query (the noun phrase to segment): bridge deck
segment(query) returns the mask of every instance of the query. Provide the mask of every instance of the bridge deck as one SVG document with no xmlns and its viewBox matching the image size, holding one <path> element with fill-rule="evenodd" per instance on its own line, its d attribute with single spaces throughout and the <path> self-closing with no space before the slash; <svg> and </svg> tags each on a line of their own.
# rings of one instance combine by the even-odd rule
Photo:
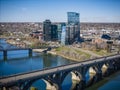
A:
<svg viewBox="0 0 120 90">
<path fill-rule="evenodd" d="M 25 73 L 18 74 L 10 76 L 2 77 L 0 77 L 0 82 L 1 84 L 8 83 L 12 81 L 16 81 L 20 80 L 34 77 L 43 76 L 50 74 L 59 72 L 60 71 L 68 70 L 73 68 L 77 68 L 79 66 L 90 64 L 96 63 L 99 62 L 103 61 L 107 60 L 105 61 L 116 58 L 120 58 L 120 55 L 116 55 L 114 56 L 104 57 L 92 60 L 89 60 L 81 62 L 77 63 L 79 62 L 76 63 L 65 65 L 52 68 L 45 69 L 41 70 L 33 71 Z"/>
<path fill-rule="evenodd" d="M 9 49 L 0 49 L 0 51 L 5 51 L 3 50 L 9 51 L 20 50 L 29 50 L 31 48 L 11 48 Z"/>
</svg>

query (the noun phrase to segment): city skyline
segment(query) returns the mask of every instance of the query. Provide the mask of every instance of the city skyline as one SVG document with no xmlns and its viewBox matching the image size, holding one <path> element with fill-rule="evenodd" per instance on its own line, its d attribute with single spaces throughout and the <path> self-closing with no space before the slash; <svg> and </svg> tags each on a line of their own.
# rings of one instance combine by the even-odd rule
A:
<svg viewBox="0 0 120 90">
<path fill-rule="evenodd" d="M 53 22 L 67 22 L 67 12 L 76 12 L 80 13 L 80 22 L 116 22 L 120 23 L 120 14 L 119 10 L 120 6 L 120 0 L 0 0 L 0 22 L 42 22 L 46 19 L 50 19 Z"/>
</svg>

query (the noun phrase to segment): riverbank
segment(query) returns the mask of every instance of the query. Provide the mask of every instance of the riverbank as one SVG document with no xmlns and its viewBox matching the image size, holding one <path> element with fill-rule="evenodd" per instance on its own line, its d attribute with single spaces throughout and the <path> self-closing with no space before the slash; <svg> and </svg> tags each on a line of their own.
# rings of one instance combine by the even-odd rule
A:
<svg viewBox="0 0 120 90">
<path fill-rule="evenodd" d="M 108 82 L 113 79 L 117 76 L 120 75 L 120 71 L 118 71 L 109 76 L 104 78 L 100 81 L 89 87 L 84 90 L 98 90 L 98 88 L 99 88 Z M 110 87 L 111 87 L 111 86 L 110 85 Z"/>
<path fill-rule="evenodd" d="M 94 51 L 86 50 L 82 48 L 79 48 L 71 46 L 62 46 L 57 48 L 50 50 L 52 51 L 48 51 L 46 52 L 53 55 L 57 55 L 70 60 L 74 61 L 78 61 L 78 62 L 87 60 L 91 59 L 100 58 L 98 57 L 108 56 L 108 54 L 110 55 L 114 54 L 112 52 L 111 54 L 106 52 L 105 50 L 101 50 L 97 52 L 96 50 L 96 52 Z M 102 52 L 103 55 L 101 55 Z"/>
<path fill-rule="evenodd" d="M 85 50 L 81 48 L 77 48 L 70 46 L 62 46 L 55 49 L 53 49 L 50 51 L 47 52 L 54 55 L 57 55 L 65 58 L 73 61 L 81 61 L 91 59 L 102 57 L 101 55 L 98 55 L 94 53 L 91 51 Z"/>
<path fill-rule="evenodd" d="M 72 61 L 80 61 L 77 59 L 71 58 L 66 56 L 62 54 L 57 53 L 54 51 L 47 51 L 47 54 L 55 55 L 60 56 L 64 58 L 68 59 Z M 33 52 L 41 53 L 46 49 L 33 49 Z"/>
</svg>

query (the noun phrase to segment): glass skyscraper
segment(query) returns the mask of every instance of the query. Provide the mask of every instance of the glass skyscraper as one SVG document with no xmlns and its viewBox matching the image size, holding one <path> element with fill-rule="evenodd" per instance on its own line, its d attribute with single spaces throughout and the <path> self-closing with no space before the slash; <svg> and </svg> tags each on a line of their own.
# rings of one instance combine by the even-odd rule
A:
<svg viewBox="0 0 120 90">
<path fill-rule="evenodd" d="M 73 12 L 67 12 L 68 22 L 68 24 L 73 24 L 71 25 L 79 24 L 79 13 Z"/>
<path fill-rule="evenodd" d="M 63 27 L 67 25 L 64 23 L 59 23 L 58 26 L 58 41 L 61 42 L 61 38 L 62 30 Z"/>
<path fill-rule="evenodd" d="M 50 20 L 45 20 L 43 23 L 43 31 L 44 41 L 54 41 L 58 40 L 58 34 L 57 30 L 57 26 L 58 25 L 52 24 Z"/>
<path fill-rule="evenodd" d="M 61 45 L 65 45 L 66 43 L 66 26 L 62 26 L 62 30 L 61 37 Z"/>
<path fill-rule="evenodd" d="M 43 31 L 44 41 L 50 41 L 51 39 L 51 21 L 49 20 L 45 20 L 43 23 Z"/>
<path fill-rule="evenodd" d="M 69 44 L 71 44 L 76 41 L 79 41 L 80 37 L 80 26 L 79 17 L 79 13 L 73 12 L 67 12 L 68 23 L 66 27 L 66 42 Z"/>
<path fill-rule="evenodd" d="M 58 40 L 58 34 L 57 30 L 57 28 L 58 30 L 57 25 L 53 25 L 52 23 L 51 28 L 51 40 L 54 41 Z"/>
</svg>

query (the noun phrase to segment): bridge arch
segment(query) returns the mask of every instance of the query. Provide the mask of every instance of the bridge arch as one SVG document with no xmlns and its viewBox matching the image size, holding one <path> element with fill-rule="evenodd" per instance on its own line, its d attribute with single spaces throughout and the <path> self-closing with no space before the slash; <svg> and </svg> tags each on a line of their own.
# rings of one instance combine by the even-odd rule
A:
<svg viewBox="0 0 120 90">
<path fill-rule="evenodd" d="M 101 68 L 102 74 L 102 76 L 106 76 L 104 75 L 107 74 L 107 71 L 109 67 L 109 64 L 108 63 L 104 63 Z"/>
<path fill-rule="evenodd" d="M 116 67 L 117 69 L 116 62 L 115 60 L 110 60 L 108 61 L 103 63 L 101 68 L 102 74 L 102 76 L 106 76 L 113 72 L 115 69 Z"/>
<path fill-rule="evenodd" d="M 52 82 L 50 81 L 52 80 L 46 79 L 42 79 L 46 84 L 46 90 L 58 90 L 58 88 L 57 84 L 56 84 Z"/>
<path fill-rule="evenodd" d="M 78 88 L 81 89 L 82 87 L 82 80 L 83 78 L 80 72 L 76 70 L 70 72 L 72 76 L 71 78 L 72 82 L 71 90 L 75 90 L 73 89 L 77 90 L 76 89 L 78 90 Z"/>
<path fill-rule="evenodd" d="M 48 90 L 58 90 L 58 85 L 54 83 L 50 80 L 45 78 L 40 78 L 38 79 L 28 80 L 20 84 L 20 83 L 19 81 L 19 85 L 16 85 L 20 88 L 19 89 L 23 90 L 27 90 L 31 87 L 38 88 L 33 86 L 32 85 L 38 81 L 40 81 L 44 82 L 45 86 L 45 89 Z"/>
<path fill-rule="evenodd" d="M 75 87 L 79 85 L 80 87 L 82 79 L 82 77 L 81 73 L 77 70 L 69 70 L 71 71 L 67 71 L 60 73 L 54 74 L 51 76 L 49 77 L 51 78 L 49 78 L 51 82 L 57 84 L 57 87 L 58 85 L 59 89 L 63 87 L 61 86 L 65 83 L 63 82 L 66 82 L 66 78 L 70 77 L 72 85 L 70 88 L 71 89 L 77 88 Z M 58 82 L 55 82 L 55 80 L 60 81 L 61 85 L 60 87 Z M 47 78 L 47 80 L 48 80 L 48 79 Z M 81 86 L 81 87 L 82 87 L 83 86 Z"/>
<path fill-rule="evenodd" d="M 95 66 L 90 66 L 86 69 L 85 78 L 85 82 L 86 86 L 88 86 L 95 82 L 96 82 L 98 77 L 97 78 L 98 68 Z"/>
</svg>

